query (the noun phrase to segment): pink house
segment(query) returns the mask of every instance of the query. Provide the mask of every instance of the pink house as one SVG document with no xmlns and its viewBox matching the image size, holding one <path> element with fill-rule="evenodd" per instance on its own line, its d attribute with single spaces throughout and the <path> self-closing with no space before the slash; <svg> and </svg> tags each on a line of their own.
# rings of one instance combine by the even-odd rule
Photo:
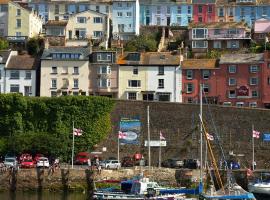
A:
<svg viewBox="0 0 270 200">
<path fill-rule="evenodd" d="M 216 10 L 215 6 L 216 0 L 192 0 L 193 8 L 193 22 L 197 23 L 200 22 L 204 23 L 209 22 L 214 22 L 215 20 L 216 13 L 215 10 Z"/>
<path fill-rule="evenodd" d="M 263 18 L 256 20 L 254 23 L 254 28 L 253 39 L 258 42 L 264 42 L 266 37 L 270 31 L 270 20 L 268 19 Z"/>
</svg>

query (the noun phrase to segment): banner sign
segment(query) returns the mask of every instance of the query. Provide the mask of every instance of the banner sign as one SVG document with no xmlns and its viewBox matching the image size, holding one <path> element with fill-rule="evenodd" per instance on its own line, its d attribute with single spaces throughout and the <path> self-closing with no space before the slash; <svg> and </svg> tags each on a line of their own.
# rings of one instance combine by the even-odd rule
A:
<svg viewBox="0 0 270 200">
<path fill-rule="evenodd" d="M 270 133 L 264 133 L 263 136 L 263 141 L 270 142 Z"/>
<path fill-rule="evenodd" d="M 157 140 L 156 141 L 152 140 L 150 142 L 150 146 L 153 147 L 161 147 L 159 146 L 164 147 L 166 146 L 166 141 L 162 140 L 161 141 Z M 148 147 L 148 141 L 145 141 L 145 147 Z"/>
<path fill-rule="evenodd" d="M 123 138 L 119 139 L 119 143 L 122 144 L 134 144 L 138 145 L 140 143 L 139 139 L 141 128 L 141 123 L 139 119 L 136 119 L 122 118 L 120 122 L 120 131 L 125 135 Z"/>
<path fill-rule="evenodd" d="M 240 87 L 236 89 L 237 96 L 238 98 L 241 97 L 239 98 L 244 97 L 249 97 L 249 89 L 245 86 L 240 86 Z"/>
</svg>

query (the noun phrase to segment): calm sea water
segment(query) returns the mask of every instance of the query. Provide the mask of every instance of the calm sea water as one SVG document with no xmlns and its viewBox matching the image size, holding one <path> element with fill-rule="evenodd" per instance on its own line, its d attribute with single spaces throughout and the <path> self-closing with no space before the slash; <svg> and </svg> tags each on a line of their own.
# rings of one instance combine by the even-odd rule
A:
<svg viewBox="0 0 270 200">
<path fill-rule="evenodd" d="M 68 193 L 61 193 L 44 191 L 44 192 L 37 193 L 39 192 L 17 192 L 13 193 L 9 192 L 0 192 L 0 200 L 90 200 L 93 198 L 89 198 L 86 194 L 76 192 Z"/>
<path fill-rule="evenodd" d="M 45 191 L 40 193 L 34 192 L 18 192 L 14 193 L 6 192 L 0 192 L 0 200 L 92 200 L 92 198 L 88 197 L 86 194 L 74 192 L 70 193 L 63 193 L 49 192 Z M 257 200 L 270 200 L 270 196 L 267 196 L 255 195 Z"/>
</svg>

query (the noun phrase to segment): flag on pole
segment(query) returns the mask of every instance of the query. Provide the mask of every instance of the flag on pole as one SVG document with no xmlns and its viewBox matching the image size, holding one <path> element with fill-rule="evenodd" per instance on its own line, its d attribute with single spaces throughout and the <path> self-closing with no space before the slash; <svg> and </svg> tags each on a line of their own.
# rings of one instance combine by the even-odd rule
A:
<svg viewBox="0 0 270 200">
<path fill-rule="evenodd" d="M 120 131 L 118 133 L 118 138 L 121 139 L 125 139 L 127 135 L 127 134 Z"/>
<path fill-rule="evenodd" d="M 73 131 L 73 135 L 76 136 L 81 136 L 83 134 L 83 130 L 81 129 L 74 128 Z"/>
<path fill-rule="evenodd" d="M 160 130 L 160 140 L 165 140 L 165 138 Z"/>
<path fill-rule="evenodd" d="M 260 136 L 260 132 L 255 130 L 253 130 L 253 137 L 255 138 L 259 138 Z"/>
<path fill-rule="evenodd" d="M 210 133 L 206 133 L 207 139 L 211 141 L 213 141 L 214 140 L 214 136 L 209 134 Z"/>
</svg>

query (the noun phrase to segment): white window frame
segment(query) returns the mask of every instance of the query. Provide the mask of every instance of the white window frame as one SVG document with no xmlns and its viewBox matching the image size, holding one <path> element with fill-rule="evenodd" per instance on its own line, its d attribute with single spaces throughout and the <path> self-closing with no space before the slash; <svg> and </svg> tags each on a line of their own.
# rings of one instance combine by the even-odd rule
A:
<svg viewBox="0 0 270 200">
<path fill-rule="evenodd" d="M 252 90 L 251 93 L 251 97 L 254 98 L 258 98 L 259 96 L 259 91 L 257 90 Z M 252 94 L 254 93 L 252 92 L 256 92 L 256 96 Z"/>
<path fill-rule="evenodd" d="M 78 66 L 74 66 L 73 69 L 73 74 L 78 75 L 79 73 L 79 67 Z"/>
<path fill-rule="evenodd" d="M 193 41 L 192 42 L 192 48 L 202 48 L 200 49 L 208 48 L 208 41 L 199 40 L 195 41 L 197 40 Z M 203 46 L 198 46 L 197 43 L 200 43 L 198 42 L 203 42 Z"/>
<path fill-rule="evenodd" d="M 235 65 L 229 65 L 228 68 L 228 72 L 231 74 L 235 74 L 237 70 L 237 66 Z"/>
<path fill-rule="evenodd" d="M 25 79 L 29 80 L 32 79 L 32 74 L 31 70 L 26 70 L 25 73 Z M 29 75 L 30 75 L 30 76 L 29 77 Z"/>
<path fill-rule="evenodd" d="M 211 74 L 210 70 L 202 70 L 202 78 L 205 79 L 209 79 Z"/>
<path fill-rule="evenodd" d="M 15 93 L 19 93 L 20 91 L 20 84 L 10 84 L 10 92 L 13 93 L 14 92 Z M 11 88 L 16 88 L 14 87 L 18 88 L 18 91 L 11 91 Z"/>
<path fill-rule="evenodd" d="M 138 97 L 137 92 L 127 92 L 127 100 L 137 100 Z M 130 96 L 128 95 L 133 94 L 135 93 L 135 98 L 133 99 L 134 98 L 130 98 Z"/>
<path fill-rule="evenodd" d="M 141 86 L 141 80 L 128 80 L 128 87 L 131 88 L 140 88 Z M 136 83 L 137 86 L 132 86 L 133 81 L 136 81 L 137 85 Z"/>
<path fill-rule="evenodd" d="M 237 82 L 236 78 L 230 77 L 229 76 L 228 84 L 229 86 L 233 86 L 237 84 Z"/>
<path fill-rule="evenodd" d="M 193 93 L 194 89 L 194 87 L 193 83 L 187 83 L 186 86 L 186 93 L 189 94 Z M 191 86 L 191 87 L 190 88 L 190 86 Z M 190 89 L 191 89 L 191 90 L 190 91 Z"/>
<path fill-rule="evenodd" d="M 249 69 L 250 73 L 255 73 L 259 72 L 259 66 L 257 65 L 251 65 Z"/>
<path fill-rule="evenodd" d="M 257 106 L 257 102 L 249 102 L 249 107 L 254 108 L 258 107 Z"/>
<path fill-rule="evenodd" d="M 79 88 L 79 79 L 73 79 L 73 88 Z"/>
<path fill-rule="evenodd" d="M 244 107 L 245 103 L 243 102 L 236 102 L 236 107 Z"/>
<path fill-rule="evenodd" d="M 250 85 L 258 85 L 259 81 L 259 78 L 257 77 L 250 77 L 249 81 Z M 253 80 L 256 80 L 256 83 L 253 83 Z"/>
<path fill-rule="evenodd" d="M 103 18 L 101 17 L 94 17 L 93 20 L 94 23 L 103 23 Z"/>
<path fill-rule="evenodd" d="M 81 24 L 85 24 L 87 20 L 86 17 L 82 17 L 81 16 L 77 17 L 77 23 Z"/>
<path fill-rule="evenodd" d="M 223 102 L 223 106 L 232 106 L 232 103 L 230 102 Z"/>
<path fill-rule="evenodd" d="M 188 69 L 187 71 L 186 69 L 186 79 L 188 80 L 192 80 L 193 78 L 193 70 L 192 69 Z"/>
<path fill-rule="evenodd" d="M 18 70 L 11 70 L 10 73 L 10 79 L 15 80 L 19 80 L 20 78 L 20 71 Z M 17 74 L 16 75 L 16 76 L 13 75 Z M 17 77 L 17 75 L 18 75 L 18 76 Z M 13 76 L 13 77 L 12 78 L 12 76 Z"/>
<path fill-rule="evenodd" d="M 51 79 L 51 88 L 57 88 L 57 79 Z"/>
<path fill-rule="evenodd" d="M 192 31 L 192 39 L 206 39 L 208 35 L 208 29 L 206 28 L 193 28 Z M 204 30 L 202 31 L 204 32 L 202 37 L 197 37 L 196 34 L 197 36 L 196 32 L 200 30 Z"/>
</svg>

